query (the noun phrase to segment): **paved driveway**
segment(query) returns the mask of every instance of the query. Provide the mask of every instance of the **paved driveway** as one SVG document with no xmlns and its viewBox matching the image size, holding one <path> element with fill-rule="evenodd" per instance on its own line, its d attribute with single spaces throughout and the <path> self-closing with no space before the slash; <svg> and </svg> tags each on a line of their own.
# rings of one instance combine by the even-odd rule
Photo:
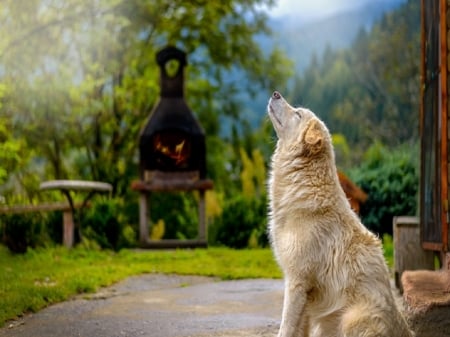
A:
<svg viewBox="0 0 450 337">
<path fill-rule="evenodd" d="M 114 286 L 103 289 L 98 293 L 81 297 L 49 307 L 37 313 L 6 324 L 0 331 L 0 337 L 73 337 L 77 336 L 88 337 L 125 337 L 143 336 L 154 337 L 217 336 L 228 337 L 258 336 L 271 337 L 276 335 L 281 315 L 283 291 L 283 281 L 277 280 L 259 279 L 255 280 L 221 281 L 211 278 L 199 277 L 149 274 L 130 278 Z"/>
</svg>

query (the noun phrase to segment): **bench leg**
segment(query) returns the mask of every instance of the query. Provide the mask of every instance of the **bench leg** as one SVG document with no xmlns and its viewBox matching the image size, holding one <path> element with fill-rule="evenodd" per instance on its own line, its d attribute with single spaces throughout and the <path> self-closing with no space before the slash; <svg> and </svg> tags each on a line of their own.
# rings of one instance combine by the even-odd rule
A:
<svg viewBox="0 0 450 337">
<path fill-rule="evenodd" d="M 74 239 L 74 224 L 73 215 L 72 211 L 64 211 L 63 214 L 63 244 L 68 248 L 69 248 L 73 247 Z"/>
</svg>

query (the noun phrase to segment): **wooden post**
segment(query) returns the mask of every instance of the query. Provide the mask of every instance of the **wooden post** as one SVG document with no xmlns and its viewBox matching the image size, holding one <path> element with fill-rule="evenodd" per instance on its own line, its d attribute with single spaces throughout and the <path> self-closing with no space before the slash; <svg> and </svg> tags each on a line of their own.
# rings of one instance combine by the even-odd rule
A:
<svg viewBox="0 0 450 337">
<path fill-rule="evenodd" d="M 412 270 L 423 269 L 434 270 L 434 253 L 430 251 L 426 251 L 421 247 L 419 219 L 417 217 L 407 216 L 399 216 L 393 218 L 394 250 L 394 261 L 395 283 L 396 287 L 402 291 L 401 286 L 401 275 L 406 270 Z"/>
<path fill-rule="evenodd" d="M 205 190 L 200 190 L 199 193 L 200 193 L 199 204 L 199 228 L 198 239 L 201 241 L 205 241 L 207 237 L 206 219 L 205 208 Z"/>
<path fill-rule="evenodd" d="M 149 217 L 148 196 L 147 192 L 145 193 L 141 192 L 140 194 L 139 203 L 139 223 L 140 227 L 139 232 L 139 240 L 141 244 L 142 245 L 146 244 L 149 239 L 149 234 L 148 221 Z"/>
<path fill-rule="evenodd" d="M 69 248 L 73 247 L 74 239 L 74 227 L 73 212 L 70 210 L 68 210 L 63 212 L 63 244 L 68 248 Z"/>
<path fill-rule="evenodd" d="M 447 142 L 448 138 L 448 86 L 448 75 L 447 70 L 448 65 L 447 61 L 448 57 L 447 38 L 447 0 L 440 0 L 440 44 L 441 48 L 440 53 L 440 85 L 441 89 L 440 104 L 440 130 L 441 134 L 439 138 L 440 140 L 440 175 L 439 179 L 441 186 L 441 200 L 440 219 L 442 231 L 442 251 L 447 252 L 449 248 L 448 245 L 448 194 L 448 146 Z"/>
</svg>

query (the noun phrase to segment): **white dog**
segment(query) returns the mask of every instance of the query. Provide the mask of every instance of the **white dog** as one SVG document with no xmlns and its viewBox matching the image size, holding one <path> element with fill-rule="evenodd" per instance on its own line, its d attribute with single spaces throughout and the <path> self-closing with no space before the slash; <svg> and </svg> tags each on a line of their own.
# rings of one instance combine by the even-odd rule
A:
<svg viewBox="0 0 450 337">
<path fill-rule="evenodd" d="M 309 110 L 290 106 L 278 92 L 274 92 L 268 104 L 268 113 L 278 137 L 277 146 L 272 158 L 272 165 L 269 183 L 270 211 L 269 233 L 274 254 L 284 274 L 285 290 L 282 319 L 278 337 L 406 337 L 413 336 L 396 306 L 390 285 L 389 273 L 383 255 L 380 240 L 362 225 L 357 215 L 352 211 L 338 180 L 330 134 L 324 123 Z"/>
</svg>

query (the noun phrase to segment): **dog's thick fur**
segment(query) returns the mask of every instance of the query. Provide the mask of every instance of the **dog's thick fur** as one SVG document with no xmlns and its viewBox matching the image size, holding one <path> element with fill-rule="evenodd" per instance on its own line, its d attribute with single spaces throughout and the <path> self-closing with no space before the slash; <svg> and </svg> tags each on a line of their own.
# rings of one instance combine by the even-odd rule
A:
<svg viewBox="0 0 450 337">
<path fill-rule="evenodd" d="M 275 91 L 268 105 L 268 113 L 278 137 L 276 149 L 273 155 L 271 173 L 269 181 L 270 213 L 269 233 L 274 254 L 284 273 L 285 290 L 282 319 L 278 337 L 405 337 L 413 336 L 396 306 L 391 289 L 388 271 L 383 255 L 380 240 L 363 226 L 356 214 L 352 211 L 338 180 L 330 134 L 324 123 L 310 110 L 290 106 L 279 93 Z"/>
</svg>

